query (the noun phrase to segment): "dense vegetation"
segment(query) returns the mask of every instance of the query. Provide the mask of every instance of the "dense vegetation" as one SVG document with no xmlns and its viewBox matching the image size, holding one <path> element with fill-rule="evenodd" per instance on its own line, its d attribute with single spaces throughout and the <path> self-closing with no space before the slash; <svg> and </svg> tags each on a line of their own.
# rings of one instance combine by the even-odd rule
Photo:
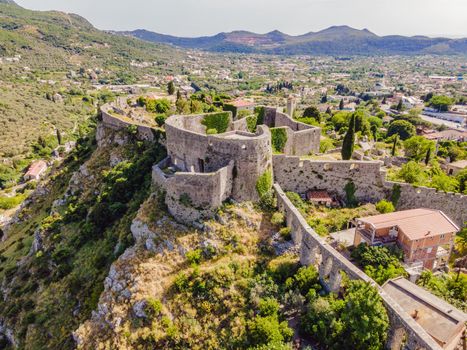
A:
<svg viewBox="0 0 467 350">
<path fill-rule="evenodd" d="M 137 142 L 128 134 L 129 143 L 118 148 L 96 148 L 93 134 L 79 139 L 77 149 L 57 168 L 53 170 L 49 181 L 45 183 L 45 195 L 37 194 L 29 205 L 20 214 L 21 221 L 8 232 L 8 237 L 0 246 L 1 262 L 0 277 L 5 279 L 7 288 L 3 291 L 0 306 L 0 313 L 15 330 L 15 336 L 20 345 L 32 348 L 72 348 L 74 343 L 71 337 L 71 331 L 88 318 L 96 307 L 110 265 L 132 242 L 129 226 L 141 204 L 149 194 L 151 166 L 166 155 L 160 145 Z M 65 195 L 71 175 L 84 161 L 95 176 L 91 179 L 82 179 L 79 189 L 68 192 L 63 204 L 52 204 Z M 109 166 L 111 152 L 118 152 L 125 158 L 115 166 Z M 33 240 L 37 241 L 33 251 L 31 247 Z"/>
</svg>

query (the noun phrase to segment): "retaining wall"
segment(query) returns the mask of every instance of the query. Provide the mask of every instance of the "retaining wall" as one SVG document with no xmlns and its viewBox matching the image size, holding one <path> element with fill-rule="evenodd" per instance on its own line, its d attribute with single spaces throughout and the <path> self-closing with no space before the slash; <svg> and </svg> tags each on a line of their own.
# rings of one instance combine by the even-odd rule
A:
<svg viewBox="0 0 467 350">
<path fill-rule="evenodd" d="M 299 247 L 301 265 L 315 265 L 318 269 L 321 282 L 326 289 L 333 292 L 338 292 L 341 286 L 342 278 L 341 272 L 345 272 L 351 280 L 362 280 L 369 283 L 377 288 L 387 310 L 391 327 L 387 346 L 391 349 L 400 349 L 405 334 L 407 339 L 406 346 L 409 350 L 417 350 L 421 349 L 432 350 L 438 350 L 442 349 L 430 335 L 409 315 L 380 287 L 368 276 L 360 270 L 327 243 L 308 225 L 303 217 L 286 196 L 280 185 L 276 183 L 274 187 L 277 199 L 277 205 L 279 210 L 284 213 L 287 225 L 291 230 L 293 240 Z"/>
</svg>

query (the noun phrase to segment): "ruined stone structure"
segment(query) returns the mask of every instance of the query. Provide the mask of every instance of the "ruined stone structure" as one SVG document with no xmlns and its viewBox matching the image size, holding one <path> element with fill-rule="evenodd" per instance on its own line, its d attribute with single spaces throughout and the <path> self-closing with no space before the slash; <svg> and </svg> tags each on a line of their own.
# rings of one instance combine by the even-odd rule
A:
<svg viewBox="0 0 467 350">
<path fill-rule="evenodd" d="M 155 136 L 152 128 L 146 125 L 136 123 L 136 122 L 130 119 L 126 120 L 124 115 L 118 107 L 118 105 L 110 104 L 106 104 L 101 107 L 101 116 L 103 125 L 108 128 L 115 130 L 120 130 L 129 128 L 131 126 L 137 126 L 136 135 L 140 140 L 155 141 Z M 119 115 L 120 116 L 115 116 L 111 114 Z"/>
<path fill-rule="evenodd" d="M 240 201 L 257 200 L 256 181 L 263 174 L 272 169 L 271 136 L 268 127 L 259 125 L 256 133 L 235 130 L 235 125 L 230 117 L 228 131 L 221 134 L 207 135 L 205 126 L 201 123 L 206 115 L 191 115 L 189 116 L 173 116 L 167 119 L 165 128 L 167 142 L 168 158 L 154 167 L 153 174 L 154 182 L 161 184 L 166 191 L 166 202 L 170 211 L 174 217 L 183 222 L 191 223 L 202 218 L 211 217 L 216 209 L 228 198 Z M 172 174 L 166 170 L 171 168 Z"/>
<path fill-rule="evenodd" d="M 284 155 L 294 155 L 298 156 L 307 155 L 319 152 L 321 133 L 321 128 L 311 126 L 294 120 L 288 115 L 277 110 L 277 108 L 268 107 L 264 107 L 264 116 L 263 120 L 264 124 L 271 128 L 284 128 L 287 134 L 287 141 L 283 151 Z"/>
<path fill-rule="evenodd" d="M 346 198 L 345 186 L 352 181 L 355 186 L 355 196 L 358 201 L 375 203 L 381 200 L 390 198 L 395 185 L 400 188 L 400 196 L 397 206 L 398 210 L 421 208 L 428 208 L 441 210 L 453 220 L 457 225 L 462 227 L 467 220 L 467 196 L 456 193 L 448 193 L 436 191 L 436 189 L 423 187 L 415 187 L 409 184 L 385 181 L 386 174 L 382 167 L 382 163 L 377 161 L 338 161 L 304 160 L 299 157 L 293 157 L 281 155 L 273 155 L 273 164 L 275 181 L 285 190 L 303 194 L 310 189 L 325 190 L 341 198 Z"/>
<path fill-rule="evenodd" d="M 299 247 L 301 264 L 306 266 L 313 265 L 317 267 L 322 285 L 331 292 L 339 292 L 341 285 L 343 271 L 351 280 L 362 280 L 371 284 L 378 290 L 387 310 L 390 321 L 391 329 L 387 347 L 392 350 L 400 349 L 404 339 L 406 339 L 406 347 L 411 350 L 425 349 L 430 350 L 438 350 L 442 349 L 434 339 L 408 314 L 380 287 L 369 277 L 333 248 L 308 225 L 303 217 L 287 197 L 280 185 L 275 184 L 274 189 L 276 194 L 278 209 L 285 214 L 287 226 L 291 229 L 292 239 Z"/>
<path fill-rule="evenodd" d="M 287 225 L 291 230 L 293 240 L 299 247 L 301 264 L 306 265 L 317 265 L 322 283 L 329 291 L 339 291 L 344 271 L 350 278 L 366 281 L 377 288 L 387 308 L 391 326 L 388 344 L 389 349 L 400 349 L 404 338 L 408 350 L 442 350 L 436 341 L 381 288 L 372 280 L 316 234 L 286 196 L 283 190 L 303 193 L 311 189 L 325 190 L 345 199 L 345 186 L 352 181 L 355 186 L 355 197 L 362 202 L 375 202 L 390 196 L 396 184 L 400 189 L 399 209 L 422 207 L 442 210 L 461 226 L 467 219 L 467 196 L 437 192 L 433 189 L 414 187 L 408 184 L 398 184 L 386 181 L 381 162 L 357 161 L 327 161 L 305 160 L 296 157 L 319 151 L 320 129 L 296 121 L 274 108 L 264 107 L 263 125 L 258 125 L 256 133 L 249 132 L 246 118 L 235 121 L 229 118 L 227 132 L 220 134 L 208 135 L 202 122 L 206 115 L 172 116 L 166 120 L 166 139 L 161 141 L 167 146 L 168 157 L 153 167 L 153 183 L 166 191 L 166 203 L 171 214 L 179 221 L 191 224 L 200 219 L 212 217 L 216 209 L 229 197 L 238 201 L 257 200 L 256 182 L 259 177 L 269 171 L 273 170 L 278 209 L 285 214 Z M 102 111 L 102 124 L 113 129 L 122 129 L 137 125 L 137 138 L 159 142 L 150 127 L 136 124 L 112 114 L 119 113 L 113 106 L 103 106 Z M 285 155 L 272 155 L 271 144 L 271 134 L 268 127 L 286 128 L 287 140 L 284 151 Z"/>
</svg>

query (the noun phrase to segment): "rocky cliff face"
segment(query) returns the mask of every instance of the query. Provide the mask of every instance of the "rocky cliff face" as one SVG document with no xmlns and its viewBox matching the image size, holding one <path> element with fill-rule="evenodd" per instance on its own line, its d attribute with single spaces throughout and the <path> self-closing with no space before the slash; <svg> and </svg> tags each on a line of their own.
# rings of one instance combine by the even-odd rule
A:
<svg viewBox="0 0 467 350">
<path fill-rule="evenodd" d="M 81 140 L 72 155 L 53 170 L 51 176 L 42 182 L 32 197 L 28 199 L 7 231 L 4 241 L 0 242 L 0 348 L 51 348 L 71 349 L 76 346 L 72 334 L 79 324 L 90 317 L 104 288 L 130 295 L 128 285 L 120 284 L 116 268 L 109 269 L 111 265 L 121 254 L 123 263 L 134 256 L 130 250 L 125 251 L 134 241 L 130 228 L 131 224 L 141 205 L 150 194 L 151 166 L 165 156 L 165 149 L 157 144 L 137 141 L 126 131 L 111 130 L 99 125 L 95 134 Z M 95 314 L 104 313 L 99 307 Z"/>
</svg>

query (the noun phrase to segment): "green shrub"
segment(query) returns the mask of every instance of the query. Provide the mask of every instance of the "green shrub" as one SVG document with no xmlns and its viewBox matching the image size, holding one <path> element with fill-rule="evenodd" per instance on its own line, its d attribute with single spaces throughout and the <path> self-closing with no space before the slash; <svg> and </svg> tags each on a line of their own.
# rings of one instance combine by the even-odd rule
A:
<svg viewBox="0 0 467 350">
<path fill-rule="evenodd" d="M 277 212 L 272 215 L 271 222 L 274 225 L 283 225 L 285 221 L 285 218 L 283 214 L 279 212 Z"/>
<path fill-rule="evenodd" d="M 265 345 L 271 343 L 281 342 L 289 340 L 293 334 L 293 330 L 289 328 L 287 322 L 279 322 L 278 318 L 273 316 L 269 316 L 265 317 L 257 316 L 251 321 L 249 321 L 247 326 L 248 330 L 248 335 L 249 341 L 251 345 Z"/>
<path fill-rule="evenodd" d="M 294 283 L 295 287 L 299 290 L 302 295 L 306 295 L 310 289 L 320 290 L 321 288 L 319 282 L 319 273 L 313 265 L 311 265 L 306 267 L 304 266 L 300 268 L 297 272 L 294 277 Z"/>
<path fill-rule="evenodd" d="M 160 300 L 152 298 L 148 298 L 146 301 L 144 310 L 147 316 L 147 317 L 151 319 L 160 315 L 162 310 L 162 304 Z"/>
<path fill-rule="evenodd" d="M 264 299 L 260 299 L 258 309 L 259 307 L 259 315 L 264 317 L 271 316 L 277 316 L 280 306 L 276 299 L 272 298 L 266 298 Z"/>
<path fill-rule="evenodd" d="M 287 142 L 287 133 L 285 128 L 272 128 L 270 129 L 271 133 L 271 140 L 273 151 L 278 153 L 282 153 L 284 150 L 285 146 Z"/>
<path fill-rule="evenodd" d="M 279 232 L 281 236 L 284 240 L 289 241 L 292 239 L 291 230 L 291 228 L 287 227 L 282 227 Z"/>
<path fill-rule="evenodd" d="M 207 129 L 206 134 L 209 135 L 213 135 L 218 133 L 216 129 Z"/>
<path fill-rule="evenodd" d="M 293 256 L 289 255 L 284 255 L 274 259 L 269 262 L 267 266 L 267 270 L 269 274 L 273 277 L 275 281 L 279 283 L 283 283 L 287 278 L 291 277 L 295 274 L 299 267 L 297 258 Z"/>
<path fill-rule="evenodd" d="M 188 262 L 192 265 L 199 265 L 202 259 L 202 250 L 200 249 L 195 249 L 197 250 L 190 251 L 186 253 L 186 257 Z"/>
<path fill-rule="evenodd" d="M 13 197 L 0 197 L 0 209 L 6 210 L 14 208 L 21 204 L 26 198 L 28 196 L 25 194 L 21 194 Z"/>
<path fill-rule="evenodd" d="M 395 211 L 395 209 L 393 203 L 389 201 L 387 201 L 383 199 L 376 204 L 376 210 L 381 213 L 383 214 L 386 213 L 390 213 Z"/>
<path fill-rule="evenodd" d="M 251 116 L 248 116 L 246 120 L 247 124 L 247 127 L 250 132 L 255 133 L 257 129 L 258 117 L 255 115 Z"/>
<path fill-rule="evenodd" d="M 227 112 L 221 112 L 217 113 L 207 114 L 203 119 L 201 123 L 201 124 L 205 125 L 207 130 L 211 129 L 215 129 L 217 132 L 221 134 L 226 132 L 229 126 L 230 122 L 230 114 Z"/>
<path fill-rule="evenodd" d="M 164 125 L 167 118 L 167 116 L 163 114 L 158 114 L 157 116 L 156 114 L 155 120 L 159 127 L 162 127 Z"/>
<path fill-rule="evenodd" d="M 273 182 L 273 177 L 272 173 L 269 169 L 259 177 L 256 183 L 256 189 L 260 198 L 264 196 L 271 190 Z"/>
</svg>

